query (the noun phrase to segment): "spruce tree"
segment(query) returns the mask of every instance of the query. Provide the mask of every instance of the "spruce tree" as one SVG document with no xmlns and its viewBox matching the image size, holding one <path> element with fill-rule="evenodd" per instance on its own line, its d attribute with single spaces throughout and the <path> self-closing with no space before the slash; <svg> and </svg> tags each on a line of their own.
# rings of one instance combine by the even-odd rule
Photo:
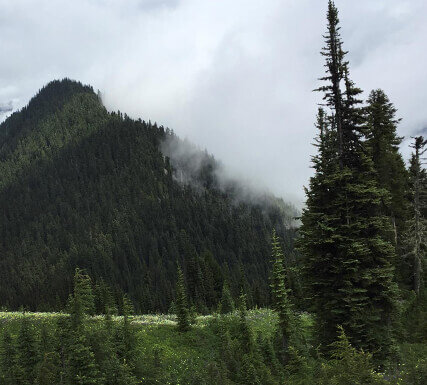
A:
<svg viewBox="0 0 427 385">
<path fill-rule="evenodd" d="M 20 368 L 20 377 L 17 383 L 24 385 L 29 385 L 34 383 L 36 376 L 36 371 L 38 360 L 38 351 L 37 349 L 35 332 L 28 317 L 24 314 L 22 315 L 20 329 L 17 338 L 17 347 L 18 359 L 17 363 Z"/>
<path fill-rule="evenodd" d="M 273 229 L 271 245 L 272 245 L 272 257 L 273 267 L 270 286 L 271 288 L 272 302 L 272 306 L 278 315 L 279 320 L 279 324 L 282 354 L 286 354 L 289 346 L 289 341 L 292 335 L 293 317 L 291 309 L 291 305 L 287 295 L 289 291 L 285 286 L 285 274 L 283 254 L 275 229 Z"/>
<path fill-rule="evenodd" d="M 122 323 L 120 331 L 119 352 L 120 357 L 122 358 L 123 362 L 130 366 L 135 356 L 135 344 L 136 338 L 134 330 L 131 324 L 131 319 L 133 311 L 133 307 L 131 302 L 127 295 L 123 295 L 123 314 Z"/>
<path fill-rule="evenodd" d="M 343 125 L 343 96 L 341 88 L 341 83 L 344 77 L 344 57 L 345 53 L 342 48 L 342 41 L 340 35 L 340 29 L 338 15 L 338 11 L 333 2 L 330 0 L 328 4 L 327 21 L 327 32 L 324 37 L 326 46 L 321 50 L 321 55 L 325 57 L 326 63 L 326 75 L 319 79 L 328 83 L 315 90 L 324 92 L 323 98 L 328 106 L 334 110 L 335 118 L 337 146 L 338 160 L 341 168 L 343 165 L 343 148 L 344 144 Z"/>
<path fill-rule="evenodd" d="M 4 332 L 2 340 L 1 360 L 0 375 L 1 383 L 5 385 L 16 385 L 18 378 L 17 354 L 15 342 L 7 328 Z"/>
<path fill-rule="evenodd" d="M 83 313 L 91 315 L 95 314 L 95 307 L 94 296 L 92 290 L 92 283 L 91 279 L 88 274 L 87 274 L 82 270 L 77 267 L 75 270 L 74 281 L 74 297 L 78 297 L 80 299 Z"/>
<path fill-rule="evenodd" d="M 74 296 L 71 301 L 71 325 L 70 336 L 67 348 L 67 378 L 70 385 L 96 385 L 100 383 L 100 374 L 96 364 L 94 354 L 87 339 L 86 312 L 90 310 L 93 303 L 93 298 L 91 290 L 90 278 L 77 268 L 74 279 Z"/>
<path fill-rule="evenodd" d="M 182 332 L 188 331 L 190 327 L 189 312 L 187 296 L 184 279 L 184 276 L 180 266 L 178 265 L 177 275 L 176 294 L 175 304 L 176 308 L 178 330 Z"/>
<path fill-rule="evenodd" d="M 396 306 L 396 287 L 393 282 L 394 275 L 393 271 L 394 247 L 388 240 L 388 235 L 391 231 L 390 223 L 382 211 L 381 202 L 389 200 L 387 191 L 378 187 L 373 166 L 363 139 L 365 127 L 365 112 L 359 96 L 362 91 L 355 86 L 349 75 L 349 65 L 345 58 L 339 31 L 338 11 L 331 0 L 328 5 L 328 29 L 325 37 L 326 45 L 322 53 L 326 59 L 326 76 L 321 79 L 328 83 L 317 90 L 324 91 L 324 99 L 329 112 L 319 111 L 317 125 L 320 131 L 317 141 L 318 153 L 313 159 L 315 173 L 306 192 L 307 200 L 301 220 L 299 247 L 304 256 L 304 267 L 309 294 L 317 319 L 318 335 L 323 347 L 329 346 L 336 338 L 336 326 L 341 324 L 355 346 L 377 353 L 378 358 L 384 358 L 390 353 L 393 343 L 391 329 L 393 316 Z"/>
<path fill-rule="evenodd" d="M 239 334 L 238 338 L 242 352 L 248 354 L 252 354 L 254 347 L 254 339 L 252 331 L 248 323 L 247 318 L 247 314 L 246 295 L 241 291 L 239 299 Z"/>
<path fill-rule="evenodd" d="M 406 195 L 408 180 L 403 158 L 399 152 L 399 147 L 403 138 L 397 136 L 396 130 L 400 119 L 396 118 L 396 109 L 383 90 L 379 89 L 371 91 L 367 101 L 366 116 L 367 120 L 366 129 L 367 147 L 370 151 L 374 166 L 377 181 L 380 187 L 385 188 L 390 195 L 390 202 L 383 202 L 386 215 L 389 216 L 393 227 L 393 240 L 395 245 L 400 247 L 402 233 L 404 232 L 405 226 L 407 208 L 406 199 Z"/>
<path fill-rule="evenodd" d="M 80 329 L 75 331 L 74 331 L 69 349 L 68 362 L 68 380 L 70 385 L 96 385 L 100 384 L 100 374 L 95 361 L 95 357 L 88 343 L 84 330 Z"/>
<path fill-rule="evenodd" d="M 39 365 L 38 371 L 37 382 L 38 385 L 48 385 L 60 383 L 60 355 L 56 352 L 48 352 L 44 354 L 42 359 Z"/>
<path fill-rule="evenodd" d="M 231 294 L 230 289 L 227 282 L 225 280 L 223 286 L 222 291 L 222 295 L 219 306 L 219 312 L 222 314 L 226 314 L 231 312 L 234 311 L 234 301 Z"/>
<path fill-rule="evenodd" d="M 129 321 L 129 315 L 132 309 L 125 309 L 129 307 L 125 305 L 123 323 L 118 344 L 115 338 L 115 326 L 113 321 L 109 312 L 104 316 L 104 323 L 102 333 L 103 339 L 102 343 L 103 357 L 100 363 L 100 370 L 104 377 L 105 385 L 132 385 L 138 383 L 132 373 L 132 367 L 129 365 L 130 361 L 133 365 L 133 357 L 129 356 L 136 354 L 133 350 L 133 343 L 135 336 L 130 328 Z M 132 340 L 125 341 L 126 338 Z M 128 302 L 125 298 L 124 302 Z"/>
<path fill-rule="evenodd" d="M 415 150 L 411 157 L 409 170 L 410 190 L 410 217 L 408 221 L 408 227 L 405 240 L 406 248 L 408 251 L 405 257 L 412 259 L 412 286 L 416 294 L 419 295 L 424 285 L 423 280 L 423 265 L 425 267 L 427 250 L 427 220 L 426 216 L 427 208 L 427 172 L 423 165 L 423 156 L 427 149 L 427 140 L 420 136 L 413 139 L 414 143 L 411 147 Z"/>
</svg>

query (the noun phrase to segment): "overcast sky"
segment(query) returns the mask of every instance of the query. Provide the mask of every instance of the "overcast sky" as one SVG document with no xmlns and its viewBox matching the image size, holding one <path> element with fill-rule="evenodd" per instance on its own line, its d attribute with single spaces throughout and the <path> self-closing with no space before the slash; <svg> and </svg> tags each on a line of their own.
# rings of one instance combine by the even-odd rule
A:
<svg viewBox="0 0 427 385">
<path fill-rule="evenodd" d="M 25 0 L 0 0 L 0 110 L 7 110 L 11 101 L 15 109 L 24 106 L 37 91 L 50 80 L 67 77 L 90 84 L 101 91 L 107 108 L 124 112 L 131 116 L 159 122 L 211 152 L 235 174 L 247 178 L 300 205 L 304 198 L 302 186 L 308 183 L 312 139 L 316 133 L 313 123 L 321 95 L 310 91 L 318 85 L 317 79 L 323 73 L 323 62 L 319 52 L 325 27 L 326 0 Z M 383 88 L 394 103 L 402 120 L 398 132 L 405 136 L 427 133 L 427 0 L 337 0 L 345 49 L 349 51 L 352 79 L 368 94 L 372 88 Z"/>
</svg>

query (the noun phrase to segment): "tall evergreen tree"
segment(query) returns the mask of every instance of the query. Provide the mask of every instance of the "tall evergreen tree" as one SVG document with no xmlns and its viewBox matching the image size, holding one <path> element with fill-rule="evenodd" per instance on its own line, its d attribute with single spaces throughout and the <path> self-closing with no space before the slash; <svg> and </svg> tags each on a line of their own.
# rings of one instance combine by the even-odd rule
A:
<svg viewBox="0 0 427 385">
<path fill-rule="evenodd" d="M 178 264 L 177 276 L 176 293 L 176 297 L 175 301 L 177 317 L 178 329 L 183 332 L 188 331 L 190 327 L 190 321 L 187 295 L 185 285 L 184 276 L 180 266 Z"/>
<path fill-rule="evenodd" d="M 94 296 L 92 290 L 92 282 L 90 276 L 83 271 L 79 268 L 76 268 L 74 278 L 74 297 L 80 299 L 83 313 L 91 315 L 95 314 L 95 307 Z"/>
<path fill-rule="evenodd" d="M 12 337 L 8 329 L 7 328 L 4 332 L 2 340 L 1 360 L 0 375 L 1 383 L 5 385 L 15 385 L 17 382 L 17 378 L 19 373 L 17 363 L 17 353 L 14 339 Z"/>
<path fill-rule="evenodd" d="M 397 136 L 396 130 L 400 119 L 396 118 L 396 109 L 382 89 L 378 89 L 371 92 L 367 101 L 367 123 L 366 128 L 367 146 L 370 151 L 376 173 L 376 178 L 379 186 L 386 189 L 389 193 L 391 198 L 389 202 L 383 202 L 386 215 L 390 217 L 393 227 L 393 239 L 396 246 L 401 243 L 401 236 L 404 230 L 407 209 L 405 200 L 407 188 L 407 174 L 402 156 L 399 152 L 399 147 L 403 138 Z"/>
<path fill-rule="evenodd" d="M 85 334 L 82 329 L 74 332 L 71 344 L 69 348 L 68 365 L 68 380 L 70 385 L 96 385 L 100 384 L 100 376 L 98 368 L 96 364 L 94 354 L 90 348 Z"/>
<path fill-rule="evenodd" d="M 222 292 L 222 294 L 219 306 L 219 312 L 222 314 L 226 314 L 231 312 L 234 311 L 234 301 L 230 291 L 230 289 L 227 282 L 225 280 L 224 282 Z"/>
<path fill-rule="evenodd" d="M 103 352 L 100 364 L 100 372 L 103 373 L 105 385 L 132 385 L 138 383 L 132 373 L 134 357 L 136 356 L 134 348 L 136 337 L 130 325 L 129 315 L 131 314 L 131 309 L 127 304 L 124 307 L 123 323 L 122 323 L 118 341 L 117 341 L 114 322 L 109 311 L 104 317 L 104 325 L 101 336 L 103 336 L 102 345 Z M 128 301 L 125 297 L 124 302 L 127 303 Z"/>
<path fill-rule="evenodd" d="M 93 303 L 93 298 L 91 290 L 90 279 L 86 274 L 83 274 L 81 270 L 77 268 L 74 279 L 74 296 L 71 301 L 71 326 L 69 344 L 67 347 L 67 378 L 70 385 L 96 385 L 100 383 L 100 374 L 95 361 L 95 356 L 87 339 L 86 312 L 90 310 Z"/>
<path fill-rule="evenodd" d="M 344 139 L 343 130 L 344 132 L 343 121 L 343 93 L 341 89 L 341 83 L 344 78 L 344 60 L 345 52 L 343 52 L 338 15 L 338 11 L 333 2 L 330 0 L 328 4 L 327 21 L 328 21 L 326 34 L 324 37 L 326 46 L 321 50 L 321 55 L 325 57 L 326 63 L 326 75 L 319 80 L 328 82 L 315 90 L 324 92 L 323 98 L 327 106 L 334 110 L 335 114 L 335 122 L 337 137 L 337 150 L 340 167 L 343 166 Z"/>
<path fill-rule="evenodd" d="M 387 191 L 378 187 L 372 163 L 367 153 L 363 139 L 365 112 L 359 97 L 361 90 L 354 85 L 349 75 L 349 65 L 346 61 L 339 32 L 338 12 L 333 2 L 328 1 L 328 29 L 325 37 L 326 45 L 322 52 L 326 59 L 326 76 L 321 79 L 328 83 L 317 90 L 322 91 L 331 115 L 326 116 L 323 110 L 319 110 L 317 126 L 321 130 L 316 144 L 320 151 L 313 159 L 315 174 L 310 181 L 310 187 L 307 191 L 307 204 L 303 212 L 299 247 L 304 256 L 308 287 L 317 321 L 320 340 L 324 347 L 329 346 L 336 338 L 337 325 L 342 325 L 355 346 L 377 353 L 378 358 L 385 358 L 390 352 L 393 342 L 391 331 L 391 323 L 396 304 L 396 288 L 393 282 L 393 268 L 394 248 L 387 238 L 391 226 L 381 210 L 381 202 L 388 199 Z"/>
<path fill-rule="evenodd" d="M 120 331 L 119 352 L 121 357 L 128 366 L 132 363 L 135 356 L 135 347 L 136 337 L 133 328 L 131 324 L 131 319 L 133 312 L 133 307 L 131 302 L 125 294 L 123 297 L 123 316 L 122 323 Z"/>
<path fill-rule="evenodd" d="M 418 296 L 423 286 L 423 267 L 426 263 L 427 245 L 426 239 L 427 237 L 427 220 L 426 216 L 427 210 L 427 174 L 426 170 L 423 166 L 423 155 L 427 150 L 427 140 L 420 136 L 413 139 L 414 143 L 411 147 L 415 150 L 411 158 L 409 170 L 410 186 L 411 215 L 408 221 L 408 229 L 405 241 L 406 247 L 409 251 L 405 256 L 412 257 L 412 281 L 414 290 Z"/>
<path fill-rule="evenodd" d="M 38 368 L 37 385 L 48 385 L 61 383 L 60 380 L 60 355 L 56 352 L 46 352 L 43 356 Z"/>
<path fill-rule="evenodd" d="M 292 319 L 293 317 L 291 309 L 291 305 L 288 296 L 289 291 L 285 286 L 285 279 L 286 281 L 284 265 L 283 254 L 276 231 L 273 228 L 272 239 L 272 257 L 273 267 L 270 286 L 271 287 L 272 301 L 272 306 L 278 315 L 279 321 L 282 354 L 286 354 L 289 346 L 289 341 L 292 334 Z"/>
<path fill-rule="evenodd" d="M 24 314 L 22 315 L 20 329 L 17 338 L 18 365 L 21 369 L 19 379 L 16 384 L 29 385 L 35 382 L 38 359 L 38 351 L 37 349 L 35 332 L 28 317 Z"/>
<path fill-rule="evenodd" d="M 244 354 L 249 354 L 250 356 L 253 352 L 254 346 L 254 337 L 251 329 L 248 323 L 247 318 L 247 313 L 246 296 L 242 290 L 239 297 L 239 332 L 238 339 L 240 344 L 241 350 Z"/>
</svg>

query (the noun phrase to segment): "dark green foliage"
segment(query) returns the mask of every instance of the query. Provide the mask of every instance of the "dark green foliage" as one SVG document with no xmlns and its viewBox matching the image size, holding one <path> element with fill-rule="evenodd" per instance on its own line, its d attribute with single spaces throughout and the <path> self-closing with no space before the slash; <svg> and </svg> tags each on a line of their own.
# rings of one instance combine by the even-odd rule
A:
<svg viewBox="0 0 427 385">
<path fill-rule="evenodd" d="M 115 298 L 111 289 L 101 278 L 100 282 L 95 285 L 94 295 L 95 299 L 95 310 L 96 314 L 117 314 L 118 310 Z"/>
<path fill-rule="evenodd" d="M 405 227 L 407 204 L 406 200 L 408 180 L 404 162 L 399 150 L 399 146 L 403 139 L 396 134 L 397 126 L 400 120 L 395 117 L 397 111 L 383 90 L 378 89 L 371 92 L 367 101 L 366 116 L 366 146 L 370 151 L 376 173 L 376 177 L 379 186 L 386 189 L 389 192 L 391 200 L 382 203 L 387 204 L 385 207 L 386 213 L 391 219 L 393 224 L 393 241 L 396 246 L 401 244 L 401 237 Z"/>
<path fill-rule="evenodd" d="M 371 92 L 367 101 L 366 113 L 366 146 L 371 155 L 378 185 L 389 193 L 389 199 L 382 200 L 383 211 L 390 219 L 392 230 L 388 237 L 395 247 L 396 251 L 396 259 L 393 263 L 396 267 L 396 278 L 399 284 L 407 287 L 411 285 L 410 271 L 406 259 L 401 256 L 405 254 L 405 234 L 407 234 L 408 214 L 408 174 L 402 157 L 398 150 L 403 138 L 398 137 L 396 132 L 399 121 L 395 116 L 397 111 L 383 90 L 378 89 Z"/>
<path fill-rule="evenodd" d="M 247 316 L 246 297 L 242 292 L 239 298 L 239 341 L 242 352 L 248 354 L 252 354 L 254 346 L 254 337 L 251 329 L 250 328 L 246 318 Z"/>
<path fill-rule="evenodd" d="M 9 330 L 6 329 L 2 337 L 3 339 L 2 343 L 1 360 L 1 371 L 0 369 L 1 377 L 0 375 L 1 380 L 4 385 L 14 385 L 16 382 L 18 373 L 17 358 L 18 360 L 17 354 L 16 347 Z"/>
<path fill-rule="evenodd" d="M 214 330 L 220 341 L 219 348 L 220 360 L 216 367 L 222 368 L 221 374 L 221 378 L 228 380 L 224 383 L 231 384 L 279 384 L 282 376 L 281 366 L 276 357 L 274 349 L 270 339 L 260 334 L 255 340 L 254 335 L 254 331 L 248 318 L 249 314 L 245 309 L 244 298 L 240 297 L 239 315 L 233 314 L 222 315 L 216 317 L 212 320 L 210 325 Z"/>
<path fill-rule="evenodd" d="M 95 357 L 88 343 L 84 332 L 81 331 L 73 333 L 71 344 L 69 347 L 69 352 L 67 366 L 68 364 L 68 370 L 67 377 L 70 385 L 91 385 L 100 384 L 100 375 L 95 361 Z"/>
<path fill-rule="evenodd" d="M 87 338 L 87 326 L 86 324 L 87 312 L 93 308 L 93 298 L 90 277 L 82 273 L 80 269 L 76 268 L 74 279 L 74 295 L 71 300 L 71 308 L 70 312 L 71 324 L 71 328 L 69 331 L 69 338 L 66 345 L 68 359 L 66 375 L 70 385 L 96 384 L 100 384 L 100 374 L 95 361 L 95 357 Z"/>
<path fill-rule="evenodd" d="M 361 385 L 388 384 L 389 382 L 384 379 L 383 376 L 375 372 L 371 354 L 356 350 L 350 343 L 341 327 L 337 340 L 332 345 L 332 359 L 321 367 L 316 383 L 320 385 Z"/>
<path fill-rule="evenodd" d="M 173 326 L 157 324 L 132 323 L 134 347 L 132 360 L 124 361 L 120 347 L 123 318 L 114 319 L 109 316 L 93 318 L 85 317 L 79 335 L 70 328 L 71 323 L 68 315 L 2 314 L 1 323 L 2 332 L 0 370 L 0 384 L 18 385 L 22 376 L 22 366 L 17 367 L 17 340 L 21 329 L 22 317 L 26 317 L 31 325 L 36 343 L 36 371 L 30 380 L 37 384 L 58 384 L 93 383 L 105 385 L 165 384 L 169 383 L 245 385 L 249 383 L 271 385 L 287 384 L 291 385 L 379 383 L 410 385 L 422 385 L 426 372 L 427 352 L 424 344 L 402 344 L 402 362 L 391 366 L 382 379 L 374 370 L 371 355 L 354 349 L 343 334 L 332 346 L 332 359 L 325 359 L 320 356 L 303 354 L 291 346 L 288 351 L 288 358 L 285 368 L 278 362 L 272 342 L 279 320 L 272 311 L 258 309 L 245 312 L 245 329 L 251 337 L 251 349 L 247 349 L 243 343 L 241 314 L 231 313 L 199 322 L 186 333 L 177 333 Z M 42 336 L 44 327 L 48 330 L 49 342 L 43 349 Z M 309 323 L 302 323 L 301 327 L 311 334 Z"/>
<path fill-rule="evenodd" d="M 22 316 L 20 328 L 17 338 L 17 364 L 19 369 L 19 373 L 17 379 L 17 384 L 28 385 L 33 384 L 36 373 L 38 358 L 38 351 L 37 349 L 35 332 L 28 318 L 24 316 Z"/>
<path fill-rule="evenodd" d="M 48 385 L 55 384 L 59 383 L 60 379 L 60 355 L 56 352 L 48 352 L 44 354 L 39 366 L 37 378 L 37 383 L 40 385 Z"/>
<path fill-rule="evenodd" d="M 276 231 L 273 229 L 271 245 L 272 247 L 272 260 L 273 266 L 270 285 L 272 297 L 272 308 L 277 312 L 279 319 L 279 331 L 281 343 L 281 354 L 285 355 L 287 354 L 292 334 L 296 332 L 294 325 L 292 310 L 288 295 L 289 290 L 285 286 L 285 279 L 286 281 L 284 266 L 283 253 L 280 246 Z"/>
<path fill-rule="evenodd" d="M 416 294 L 420 295 L 425 288 L 425 284 L 427 245 L 427 171 L 424 167 L 424 160 L 423 156 L 427 151 L 427 139 L 421 136 L 414 138 L 414 144 L 411 146 L 414 150 L 410 161 L 409 174 L 409 217 L 407 223 L 407 230 L 404 241 L 404 247 L 406 251 L 404 257 L 411 268 L 411 285 Z"/>
<path fill-rule="evenodd" d="M 315 173 L 310 182 L 297 245 L 304 257 L 293 251 L 295 230 L 291 228 L 294 211 L 282 201 L 268 195 L 251 202 L 241 201 L 243 187 L 237 182 L 221 183 L 216 176 L 220 166 L 208 152 L 190 151 L 176 157 L 173 146 L 186 145 L 168 129 L 115 113 L 108 113 L 90 87 L 66 79 L 48 84 L 26 107 L 0 124 L 0 303 L 4 308 L 63 309 L 68 295 L 67 315 L 21 315 L 18 322 L 2 312 L 0 370 L 0 385 L 113 385 L 160 384 L 279 385 L 424 384 L 427 375 L 425 261 L 426 250 L 427 174 L 422 162 L 427 142 L 422 136 L 415 138 L 414 152 L 408 173 L 398 149 L 396 109 L 382 90 L 371 91 L 366 107 L 362 107 L 361 90 L 352 81 L 340 33 L 337 7 L 329 0 L 324 55 L 326 74 L 322 79 L 324 107 L 318 109 L 316 146 L 319 152 L 312 158 Z M 131 315 L 135 312 L 164 311 L 170 307 L 176 314 L 178 334 L 173 326 Z M 269 296 L 268 260 L 271 229 L 272 267 Z M 396 354 L 396 334 L 403 341 L 401 357 Z M 395 322 L 398 305 L 402 310 L 398 331 Z M 384 376 L 374 371 L 374 362 L 386 372 Z M 404 288 L 399 302 L 396 281 Z M 273 310 L 248 308 L 270 304 Z M 213 317 L 195 317 L 219 309 Z M 238 312 L 232 311 L 239 292 Z M 394 265 L 401 271 L 396 279 Z M 414 292 L 405 291 L 405 285 L 412 287 Z"/>
<path fill-rule="evenodd" d="M 402 356 L 406 358 L 403 363 L 398 365 L 397 375 L 393 376 L 398 378 L 398 383 L 414 385 L 424 385 L 427 377 L 427 345 L 419 343 L 417 344 L 404 344 L 401 349 Z M 425 335 L 424 336 L 424 342 L 425 340 Z"/>
<path fill-rule="evenodd" d="M 256 385 L 260 385 L 262 384 L 259 377 L 258 372 L 256 368 L 256 361 L 255 363 L 252 354 L 244 354 L 242 359 L 239 376 L 239 381 L 241 384 Z"/>
<path fill-rule="evenodd" d="M 304 266 L 310 304 L 317 317 L 318 336 L 325 349 L 337 338 L 336 325 L 342 325 L 354 345 L 374 353 L 379 360 L 390 356 L 393 350 L 393 339 L 392 324 L 396 309 L 397 288 L 394 282 L 393 263 L 395 259 L 395 250 L 389 239 L 391 224 L 384 212 L 382 202 L 388 202 L 389 196 L 387 190 L 379 187 L 374 169 L 363 139 L 365 114 L 358 96 L 361 92 L 350 79 L 348 63 L 344 59 L 345 54 L 339 34 L 337 10 L 331 0 L 328 9 L 328 32 L 326 36 L 326 47 L 323 52 L 326 58 L 326 75 L 323 79 L 328 83 L 319 89 L 325 92 L 325 99 L 330 110 L 330 115 L 320 109 L 317 122 L 320 133 L 317 140 L 318 154 L 313 159 L 315 174 L 310 181 L 310 187 L 307 191 L 307 204 L 302 216 L 299 245 L 305 259 Z"/>
<path fill-rule="evenodd" d="M 241 261 L 251 291 L 257 291 L 258 305 L 268 304 L 268 240 L 272 226 L 276 225 L 290 250 L 295 230 L 285 228 L 284 223 L 292 214 L 284 203 L 269 197 L 257 204 L 251 204 L 239 201 L 241 187 L 237 184 L 221 189 L 215 175 L 217 164 L 211 156 L 199 151 L 204 167 L 195 172 L 191 162 L 172 163 L 161 151 L 160 145 L 175 136 L 170 131 L 149 122 L 135 121 L 120 113 L 108 113 L 90 88 L 69 80 L 51 82 L 20 112 L 15 113 L 0 125 L 0 305 L 16 310 L 22 305 L 33 310 L 41 309 L 62 310 L 72 289 L 72 276 L 76 267 L 83 269 L 94 281 L 97 312 L 104 312 L 106 298 L 102 282 L 109 287 L 114 301 L 118 305 L 124 292 L 129 294 L 137 312 L 166 312 L 174 295 L 175 261 L 180 262 L 189 285 L 190 299 L 200 313 L 217 308 L 225 275 L 229 280 L 231 292 L 237 295 Z M 180 173 L 189 176 L 184 184 L 179 181 Z"/>
<path fill-rule="evenodd" d="M 180 266 L 178 265 L 177 273 L 176 294 L 175 302 L 177 319 L 178 330 L 182 332 L 188 331 L 190 327 L 190 316 L 189 312 L 187 294 L 185 285 L 184 276 Z"/>
<path fill-rule="evenodd" d="M 85 314 L 93 315 L 95 313 L 95 309 L 94 298 L 92 290 L 92 283 L 91 278 L 80 269 L 76 268 L 74 276 L 74 298 L 80 300 L 81 311 Z"/>
<path fill-rule="evenodd" d="M 406 307 L 403 313 L 403 321 L 404 333 L 403 340 L 412 343 L 422 343 L 427 344 L 427 294 L 425 289 L 418 295 L 414 295 L 406 302 Z"/>
<path fill-rule="evenodd" d="M 231 312 L 234 311 L 235 306 L 234 305 L 234 301 L 232 296 L 227 282 L 225 281 L 223 285 L 222 292 L 222 294 L 219 306 L 219 312 L 222 314 L 226 314 Z"/>
<path fill-rule="evenodd" d="M 131 324 L 131 316 L 133 312 L 133 307 L 128 297 L 124 295 L 123 300 L 123 320 L 120 331 L 119 336 L 119 344 L 118 348 L 119 352 L 119 355 L 124 363 L 128 365 L 132 364 L 134 358 L 135 344 L 135 335 L 134 330 Z"/>
</svg>

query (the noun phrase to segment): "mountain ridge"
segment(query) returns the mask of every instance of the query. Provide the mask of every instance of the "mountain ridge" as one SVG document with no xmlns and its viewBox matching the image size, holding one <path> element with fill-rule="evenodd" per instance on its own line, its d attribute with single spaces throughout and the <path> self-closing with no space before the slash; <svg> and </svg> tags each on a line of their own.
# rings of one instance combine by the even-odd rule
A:
<svg viewBox="0 0 427 385">
<path fill-rule="evenodd" d="M 0 203 L 2 219 L 0 225 L 0 304 L 13 309 L 23 305 L 31 309 L 61 309 L 72 289 L 72 274 L 75 267 L 85 268 L 97 283 L 106 282 L 118 299 L 124 291 L 130 294 L 137 311 L 166 311 L 173 301 L 176 261 L 184 266 L 191 299 L 201 312 L 210 309 L 218 302 L 224 280 L 230 281 L 235 295 L 243 286 L 254 304 L 268 304 L 269 235 L 273 225 L 284 238 L 286 250 L 293 255 L 292 247 L 295 230 L 286 225 L 283 214 L 274 207 L 267 208 L 243 202 L 235 203 L 229 194 L 206 184 L 201 192 L 188 185 L 180 185 L 174 178 L 174 167 L 160 149 L 160 145 L 171 132 L 154 124 L 133 120 L 120 113 L 108 113 L 91 87 L 67 79 L 50 83 L 21 111 L 15 113 L 0 125 Z M 216 179 L 212 169 L 204 175 L 199 175 L 202 184 Z"/>
</svg>

